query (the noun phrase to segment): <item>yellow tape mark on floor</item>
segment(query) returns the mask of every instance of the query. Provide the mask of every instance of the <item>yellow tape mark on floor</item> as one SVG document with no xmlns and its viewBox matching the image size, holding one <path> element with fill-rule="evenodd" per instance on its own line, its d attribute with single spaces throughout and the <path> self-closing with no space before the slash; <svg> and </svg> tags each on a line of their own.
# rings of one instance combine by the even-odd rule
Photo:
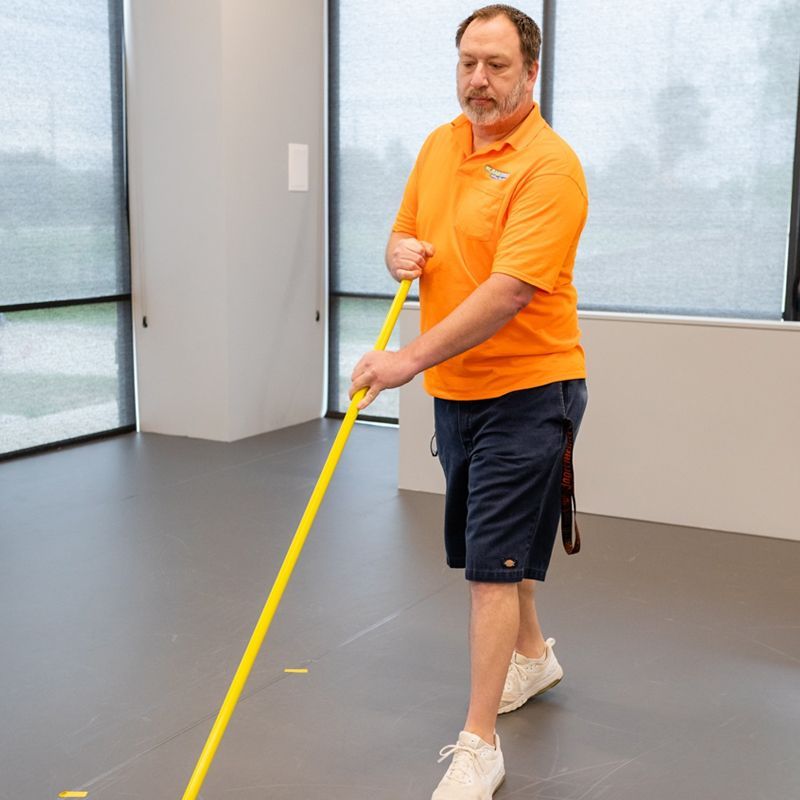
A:
<svg viewBox="0 0 800 800">
<path fill-rule="evenodd" d="M 306 674 L 309 670 L 306 668 L 287 668 L 283 671 L 286 673 L 299 674 Z"/>
<path fill-rule="evenodd" d="M 89 795 L 87 791 L 64 791 L 57 796 L 60 798 L 85 798 Z"/>
</svg>

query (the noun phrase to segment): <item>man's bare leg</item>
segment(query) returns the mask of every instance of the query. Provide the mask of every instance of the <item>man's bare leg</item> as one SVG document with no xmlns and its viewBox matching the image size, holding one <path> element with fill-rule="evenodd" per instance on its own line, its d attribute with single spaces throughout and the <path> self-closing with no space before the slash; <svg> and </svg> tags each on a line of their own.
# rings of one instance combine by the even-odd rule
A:
<svg viewBox="0 0 800 800">
<path fill-rule="evenodd" d="M 471 582 L 470 650 L 471 664 L 471 685 L 469 709 L 464 729 L 477 735 L 486 742 L 493 744 L 496 718 L 510 660 L 520 626 L 520 602 L 517 588 L 518 584 Z"/>
<path fill-rule="evenodd" d="M 519 609 L 519 624 L 515 647 L 517 652 L 529 658 L 541 658 L 545 653 L 546 649 L 545 642 L 538 619 L 535 602 L 535 580 L 526 579 L 516 585 L 518 593 Z"/>
</svg>

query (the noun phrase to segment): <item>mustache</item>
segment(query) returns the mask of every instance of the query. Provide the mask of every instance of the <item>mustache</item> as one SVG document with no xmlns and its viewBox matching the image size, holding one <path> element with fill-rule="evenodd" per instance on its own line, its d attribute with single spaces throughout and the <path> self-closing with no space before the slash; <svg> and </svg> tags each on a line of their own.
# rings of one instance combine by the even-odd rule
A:
<svg viewBox="0 0 800 800">
<path fill-rule="evenodd" d="M 466 93 L 466 99 L 485 99 L 496 100 L 496 98 L 492 96 L 487 92 L 478 90 L 471 90 Z"/>
</svg>

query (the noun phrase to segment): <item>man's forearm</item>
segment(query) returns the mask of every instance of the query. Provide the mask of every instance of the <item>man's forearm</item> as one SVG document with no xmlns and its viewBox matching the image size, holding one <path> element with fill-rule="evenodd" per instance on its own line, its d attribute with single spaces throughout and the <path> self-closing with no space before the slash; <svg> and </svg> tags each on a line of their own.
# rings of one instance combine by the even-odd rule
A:
<svg viewBox="0 0 800 800">
<path fill-rule="evenodd" d="M 412 342 L 400 351 L 413 367 L 415 374 L 466 351 L 487 340 L 506 324 L 532 300 L 535 289 L 512 277 L 501 274 L 493 274 L 444 319 Z"/>
<path fill-rule="evenodd" d="M 359 410 L 367 407 L 383 389 L 402 386 L 423 370 L 468 350 L 488 339 L 508 322 L 532 300 L 535 291 L 533 287 L 513 277 L 501 274 L 492 274 L 489 279 L 476 288 L 465 300 L 444 319 L 399 351 L 372 351 L 364 355 L 355 366 L 351 378 L 350 397 L 354 397 L 359 390 L 366 388 L 366 393 L 358 405 Z"/>
</svg>

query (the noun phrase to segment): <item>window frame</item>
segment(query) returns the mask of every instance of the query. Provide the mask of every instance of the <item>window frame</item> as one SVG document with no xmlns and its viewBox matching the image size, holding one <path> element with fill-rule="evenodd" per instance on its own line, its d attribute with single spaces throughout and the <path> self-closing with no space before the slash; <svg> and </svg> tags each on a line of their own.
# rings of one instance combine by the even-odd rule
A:
<svg viewBox="0 0 800 800">
<path fill-rule="evenodd" d="M 113 169 L 114 193 L 118 202 L 119 213 L 116 217 L 115 226 L 119 261 L 126 267 L 129 277 L 131 272 L 127 149 L 126 132 L 127 122 L 125 102 L 125 56 L 123 0 L 108 0 L 109 40 L 109 68 L 111 113 L 117 117 L 111 128 L 113 158 L 116 162 Z M 132 291 L 82 297 L 67 297 L 53 300 L 0 304 L 0 314 L 9 313 L 114 303 L 128 306 L 128 315 L 117 315 L 119 327 L 124 319 L 132 320 Z M 128 394 L 124 399 L 134 411 L 134 422 L 103 430 L 0 453 L 0 461 L 41 452 L 92 440 L 136 431 L 134 368 L 132 363 Z M 118 335 L 127 337 L 133 351 L 133 324 L 129 327 L 118 328 Z"/>
<path fill-rule="evenodd" d="M 793 172 L 791 205 L 787 252 L 786 292 L 784 304 L 783 321 L 800 321 L 800 70 L 798 76 L 798 91 Z"/>
</svg>

